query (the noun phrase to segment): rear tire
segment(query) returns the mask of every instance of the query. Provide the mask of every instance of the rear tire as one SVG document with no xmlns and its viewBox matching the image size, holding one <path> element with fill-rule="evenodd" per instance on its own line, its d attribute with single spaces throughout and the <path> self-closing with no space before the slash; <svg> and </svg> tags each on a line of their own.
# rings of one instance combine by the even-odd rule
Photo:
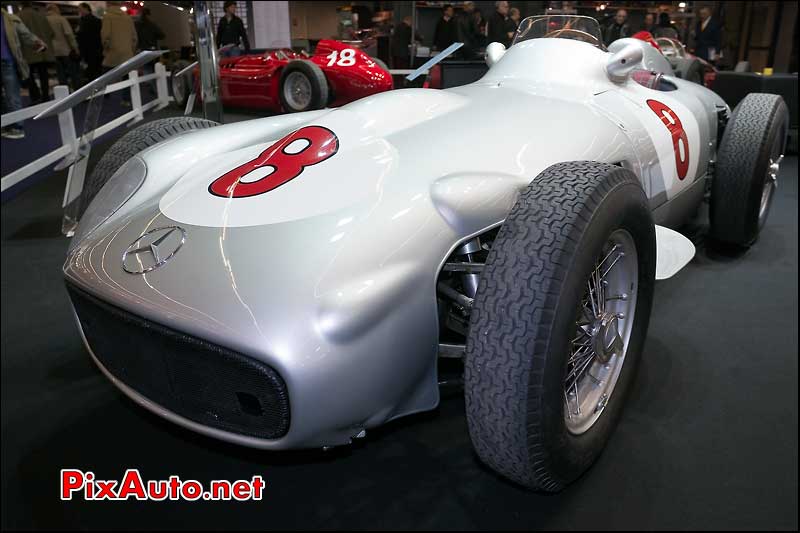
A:
<svg viewBox="0 0 800 533">
<path fill-rule="evenodd" d="M 189 131 L 213 127 L 219 124 L 205 119 L 189 117 L 172 117 L 148 122 L 137 127 L 128 132 L 119 139 L 104 153 L 87 178 L 81 193 L 81 204 L 78 216 L 82 216 L 91 201 L 110 178 L 124 163 L 139 152 L 164 140 Z"/>
<path fill-rule="evenodd" d="M 684 73 L 685 75 L 685 80 L 702 85 L 704 81 L 704 71 L 703 66 L 699 60 L 694 59 L 689 62 L 687 67 Z"/>
<path fill-rule="evenodd" d="M 777 172 L 785 147 L 789 120 L 787 107 L 781 96 L 772 94 L 750 93 L 736 106 L 726 127 L 719 148 L 716 169 L 711 188 L 710 217 L 711 235 L 716 241 L 741 246 L 749 246 L 756 240 L 767 219 L 777 181 Z"/>
<path fill-rule="evenodd" d="M 639 359 L 647 330 L 653 295 L 656 257 L 654 224 L 645 193 L 635 175 L 619 166 L 587 161 L 555 164 L 541 173 L 521 195 L 495 239 L 482 274 L 471 315 L 465 354 L 465 393 L 467 420 L 471 439 L 479 458 L 501 475 L 529 488 L 556 492 L 582 474 L 600 454 L 618 420 Z M 614 352 L 593 352 L 587 364 L 591 371 L 599 362 L 601 378 L 612 363 L 619 366 L 608 394 L 593 412 L 584 410 L 588 427 L 574 428 L 565 388 L 575 367 L 575 334 L 585 306 L 589 276 L 597 270 L 598 256 L 607 252 L 606 244 L 616 235 L 630 236 L 631 253 L 619 258 L 617 272 L 635 271 L 635 281 L 621 283 L 630 296 L 607 299 L 628 303 L 632 314 L 613 325 L 627 338 L 623 349 L 613 342 Z M 611 328 L 602 327 L 599 339 L 608 339 Z M 616 312 L 613 303 L 607 309 Z"/>
<path fill-rule="evenodd" d="M 279 96 L 283 109 L 288 113 L 323 109 L 328 103 L 329 91 L 327 80 L 319 65 L 307 60 L 292 60 L 286 66 L 281 74 L 279 90 Z"/>
</svg>

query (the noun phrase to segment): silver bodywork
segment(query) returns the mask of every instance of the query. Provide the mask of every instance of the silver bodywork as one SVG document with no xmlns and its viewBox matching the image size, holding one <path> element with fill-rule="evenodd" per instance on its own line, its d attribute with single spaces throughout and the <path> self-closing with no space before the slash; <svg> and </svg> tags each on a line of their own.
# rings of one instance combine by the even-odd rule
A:
<svg viewBox="0 0 800 533">
<path fill-rule="evenodd" d="M 444 261 L 463 241 L 501 224 L 522 189 L 551 163 L 573 160 L 595 160 L 620 164 L 638 175 L 655 211 L 676 220 L 695 207 L 716 148 L 717 111 L 726 105 L 707 88 L 672 78 L 677 90 L 664 92 L 649 90 L 632 81 L 611 83 L 603 70 L 609 54 L 585 43 L 561 39 L 537 39 L 513 45 L 479 82 L 447 90 L 406 89 L 379 94 L 336 109 L 265 118 L 184 134 L 141 153 L 137 166 L 146 165 L 146 177 L 121 207 L 102 193 L 85 214 L 115 212 L 99 226 L 76 236 L 63 270 L 69 282 L 124 310 L 265 362 L 286 380 L 291 404 L 291 429 L 277 440 L 256 439 L 201 426 L 163 409 L 114 379 L 121 389 L 146 407 L 180 424 L 220 438 L 268 450 L 344 444 L 363 430 L 407 414 L 432 409 L 438 404 L 437 367 L 438 334 L 436 280 Z M 339 139 L 338 153 L 280 188 L 251 198 L 221 198 L 208 193 L 209 184 L 225 172 L 251 159 L 275 141 L 302 126 L 314 124 L 333 130 Z M 143 274 L 132 274 L 123 269 L 122 255 L 143 233 L 174 225 L 185 231 L 185 243 L 169 262 Z M 677 112 L 687 133 L 690 166 L 684 179 L 677 178 L 673 139 L 661 118 L 644 104 L 654 97 Z M 671 209 L 693 193 L 689 208 Z M 124 180 L 125 167 L 114 177 Z"/>
</svg>

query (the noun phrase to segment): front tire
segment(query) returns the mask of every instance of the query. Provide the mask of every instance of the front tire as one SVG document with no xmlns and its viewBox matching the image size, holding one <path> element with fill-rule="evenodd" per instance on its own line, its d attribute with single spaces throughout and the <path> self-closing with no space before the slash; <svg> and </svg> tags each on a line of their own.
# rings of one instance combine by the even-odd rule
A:
<svg viewBox="0 0 800 533">
<path fill-rule="evenodd" d="M 618 419 L 640 357 L 647 330 L 653 294 L 656 258 L 654 224 L 645 194 L 637 178 L 628 169 L 598 162 L 570 162 L 553 165 L 540 174 L 523 192 L 498 233 L 487 259 L 472 310 L 465 353 L 465 389 L 467 420 L 472 441 L 479 458 L 503 476 L 534 490 L 558 491 L 579 476 L 597 459 Z M 588 287 L 605 288 L 604 311 L 590 318 L 586 312 Z M 590 390 L 591 382 L 582 380 L 572 401 L 566 391 L 572 382 L 589 378 L 578 365 L 611 388 Z M 581 411 L 587 415 L 573 423 L 573 414 L 592 392 L 595 412 Z M 609 284 L 604 284 L 592 274 L 607 270 Z M 599 309 L 599 288 L 593 301 Z M 626 315 L 618 316 L 622 309 L 630 309 Z"/>
<path fill-rule="evenodd" d="M 122 165 L 139 152 L 164 140 L 189 131 L 214 127 L 219 123 L 204 119 L 189 117 L 174 117 L 155 120 L 142 124 L 128 132 L 119 139 L 104 153 L 87 178 L 81 193 L 80 217 L 91 201 L 105 184 Z"/>
<path fill-rule="evenodd" d="M 717 157 L 718 161 L 711 188 L 710 215 L 711 236 L 717 241 L 738 246 L 749 246 L 756 240 L 766 221 L 773 199 L 780 162 L 784 154 L 789 120 L 787 107 L 781 96 L 772 94 L 750 93 L 736 107 L 722 137 Z"/>
<path fill-rule="evenodd" d="M 279 91 L 279 95 L 282 107 L 285 111 L 290 113 L 314 110 L 323 108 L 328 104 L 329 90 L 327 80 L 319 65 L 307 60 L 293 60 L 288 63 L 281 73 Z"/>
</svg>

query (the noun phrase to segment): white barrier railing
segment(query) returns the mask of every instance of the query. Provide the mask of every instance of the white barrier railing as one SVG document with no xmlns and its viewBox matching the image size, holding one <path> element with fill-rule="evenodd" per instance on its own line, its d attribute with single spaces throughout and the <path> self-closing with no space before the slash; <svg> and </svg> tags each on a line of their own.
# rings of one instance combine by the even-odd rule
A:
<svg viewBox="0 0 800 533">
<path fill-rule="evenodd" d="M 166 107 L 170 100 L 167 81 L 169 73 L 161 63 L 155 63 L 155 73 L 139 77 L 137 70 L 130 71 L 127 79 L 107 86 L 103 92 L 106 94 L 130 88 L 131 96 L 131 110 L 105 124 L 97 127 L 91 132 L 82 132 L 83 137 L 96 138 L 124 124 L 133 124 L 142 120 L 145 112 L 155 108 L 157 110 Z M 59 127 L 61 138 L 61 146 L 31 162 L 13 171 L 0 179 L 0 190 L 4 191 L 40 171 L 52 165 L 72 153 L 76 153 L 81 139 L 76 134 L 73 110 L 71 108 L 58 114 Z M 32 118 L 53 105 L 53 101 L 48 101 L 0 116 L 0 126 L 5 127 Z M 155 81 L 157 95 L 155 99 L 142 105 L 140 88 L 142 83 Z M 70 93 L 65 85 L 54 86 L 54 101 L 66 98 Z"/>
</svg>

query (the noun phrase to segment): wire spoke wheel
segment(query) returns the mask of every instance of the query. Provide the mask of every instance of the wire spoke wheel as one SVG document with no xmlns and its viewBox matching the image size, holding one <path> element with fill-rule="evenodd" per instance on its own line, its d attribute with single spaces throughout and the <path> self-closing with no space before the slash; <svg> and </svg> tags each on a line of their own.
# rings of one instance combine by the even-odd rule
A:
<svg viewBox="0 0 800 533">
<path fill-rule="evenodd" d="M 634 320 L 638 282 L 638 257 L 633 237 L 625 229 L 618 229 L 610 235 L 586 282 L 586 286 L 575 324 L 575 334 L 571 344 L 564 381 L 564 415 L 567 428 L 572 434 L 581 434 L 589 430 L 601 415 L 613 392 L 623 366 Z"/>
<path fill-rule="evenodd" d="M 288 74 L 283 87 L 284 97 L 294 109 L 306 109 L 310 105 L 312 97 L 312 88 L 309 79 L 303 73 L 295 71 Z"/>
</svg>

